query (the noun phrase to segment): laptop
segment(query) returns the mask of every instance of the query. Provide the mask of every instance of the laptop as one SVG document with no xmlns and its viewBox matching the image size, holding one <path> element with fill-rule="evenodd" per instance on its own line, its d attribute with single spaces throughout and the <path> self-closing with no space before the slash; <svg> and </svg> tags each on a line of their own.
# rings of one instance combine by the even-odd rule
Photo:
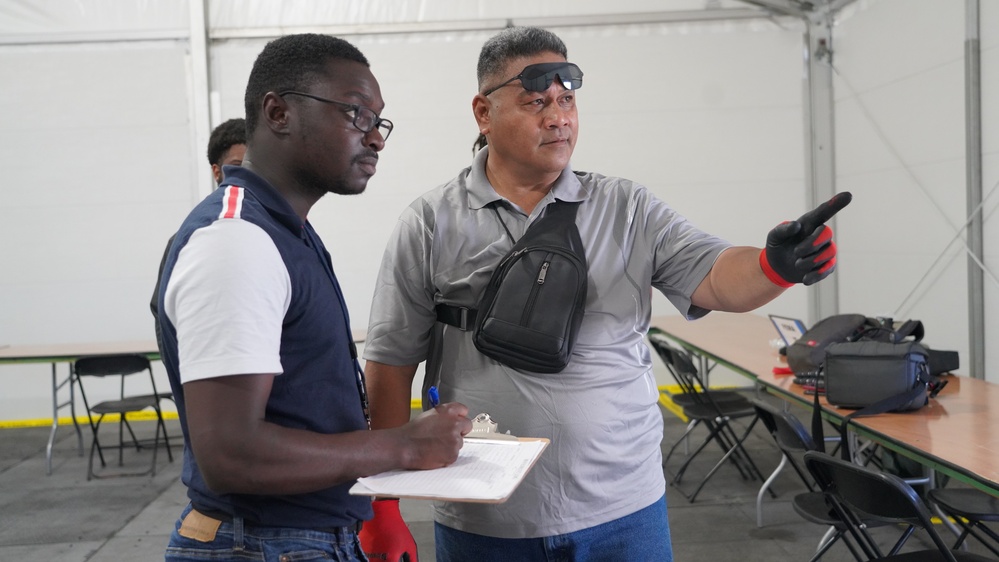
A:
<svg viewBox="0 0 999 562">
<path fill-rule="evenodd" d="M 806 328 L 803 322 L 798 319 L 780 316 L 771 314 L 769 317 L 780 337 L 786 346 L 790 346 L 792 344 L 805 333 Z"/>
</svg>

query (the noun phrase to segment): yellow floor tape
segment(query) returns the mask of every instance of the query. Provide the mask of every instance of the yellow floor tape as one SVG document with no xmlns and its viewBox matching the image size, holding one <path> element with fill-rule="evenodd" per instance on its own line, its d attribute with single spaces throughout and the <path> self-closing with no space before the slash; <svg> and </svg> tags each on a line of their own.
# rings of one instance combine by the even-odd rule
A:
<svg viewBox="0 0 999 562">
<path fill-rule="evenodd" d="M 682 392 L 678 385 L 665 385 L 659 387 L 659 403 L 668 411 L 674 414 L 685 423 L 688 421 L 681 408 L 672 401 L 671 396 Z M 0 420 L 0 429 L 6 429 L 36 427 L 51 427 L 53 418 L 39 418 L 37 419 L 13 420 Z M 128 420 L 144 421 L 155 420 L 155 412 L 141 412 L 127 415 Z M 422 400 L 414 397 L 411 401 L 411 409 L 418 410 L 422 409 Z M 165 420 L 175 420 L 179 417 L 176 412 L 166 411 L 162 413 Z M 67 416 L 58 418 L 58 425 L 72 425 L 72 417 Z M 104 420 L 108 422 L 117 422 L 119 419 L 117 415 L 108 415 Z M 88 418 L 84 416 L 77 416 L 77 424 L 86 424 Z"/>
</svg>

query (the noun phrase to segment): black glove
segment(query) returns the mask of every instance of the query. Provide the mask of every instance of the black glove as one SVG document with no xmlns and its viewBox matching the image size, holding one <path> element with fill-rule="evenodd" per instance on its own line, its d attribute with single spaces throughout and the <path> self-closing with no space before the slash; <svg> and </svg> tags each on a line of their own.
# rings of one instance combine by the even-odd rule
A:
<svg viewBox="0 0 999 562">
<path fill-rule="evenodd" d="M 850 203 L 852 196 L 850 192 L 841 192 L 813 210 L 801 216 L 798 220 L 781 223 L 768 233 L 765 249 L 761 251 L 759 261 L 764 273 L 770 281 L 786 289 L 796 283 L 813 284 L 825 278 L 834 271 L 836 262 L 836 246 L 832 239 L 832 229 L 824 224 L 840 210 Z"/>
</svg>

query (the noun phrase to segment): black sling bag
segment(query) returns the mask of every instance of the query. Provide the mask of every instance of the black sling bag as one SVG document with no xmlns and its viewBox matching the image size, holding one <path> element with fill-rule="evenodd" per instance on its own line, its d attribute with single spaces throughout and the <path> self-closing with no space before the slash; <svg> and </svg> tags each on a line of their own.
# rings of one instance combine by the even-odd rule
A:
<svg viewBox="0 0 999 562">
<path fill-rule="evenodd" d="M 581 237 L 575 223 L 575 217 L 579 202 L 556 201 L 548 206 L 545 216 L 535 222 L 500 262 L 474 309 L 440 305 L 436 307 L 438 320 L 467 330 L 474 325 L 473 343 L 481 353 L 511 367 L 538 373 L 559 373 L 568 363 L 584 313 L 588 281 L 588 269 Z"/>
</svg>

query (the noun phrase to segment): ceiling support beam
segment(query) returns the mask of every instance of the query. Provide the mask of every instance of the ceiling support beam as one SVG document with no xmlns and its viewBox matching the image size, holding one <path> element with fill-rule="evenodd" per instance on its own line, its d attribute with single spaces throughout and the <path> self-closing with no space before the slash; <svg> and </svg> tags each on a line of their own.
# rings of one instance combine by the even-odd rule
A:
<svg viewBox="0 0 999 562">
<path fill-rule="evenodd" d="M 210 96 L 210 66 L 208 50 L 207 0 L 189 0 L 189 40 L 191 104 L 193 162 L 197 163 L 192 172 L 192 201 L 198 202 L 210 193 L 215 187 L 210 174 L 203 173 L 204 167 L 202 161 L 205 147 L 207 147 L 214 118 L 219 117 L 211 115 Z"/>
<path fill-rule="evenodd" d="M 804 68 L 803 101 L 805 132 L 806 209 L 812 209 L 836 194 L 834 108 L 832 73 L 832 24 L 831 17 L 822 16 L 806 18 L 807 27 L 804 37 Z M 829 316 L 839 313 L 839 291 L 838 276 L 832 275 L 812 287 L 809 300 L 809 325 Z M 835 232 L 835 216 L 828 222 Z"/>
</svg>

